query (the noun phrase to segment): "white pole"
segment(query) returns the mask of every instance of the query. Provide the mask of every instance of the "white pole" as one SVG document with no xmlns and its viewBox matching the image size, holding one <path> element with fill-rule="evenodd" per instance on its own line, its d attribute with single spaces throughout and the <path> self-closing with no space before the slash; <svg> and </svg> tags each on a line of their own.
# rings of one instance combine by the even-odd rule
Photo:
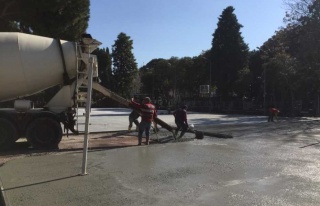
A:
<svg viewBox="0 0 320 206">
<path fill-rule="evenodd" d="M 92 57 L 89 58 L 88 71 L 88 81 L 86 107 L 85 127 L 84 140 L 83 154 L 82 169 L 82 175 L 87 175 L 86 169 L 87 165 L 87 164 L 88 143 L 89 125 L 90 120 L 91 102 L 92 84 L 93 68 L 94 58 Z"/>
</svg>

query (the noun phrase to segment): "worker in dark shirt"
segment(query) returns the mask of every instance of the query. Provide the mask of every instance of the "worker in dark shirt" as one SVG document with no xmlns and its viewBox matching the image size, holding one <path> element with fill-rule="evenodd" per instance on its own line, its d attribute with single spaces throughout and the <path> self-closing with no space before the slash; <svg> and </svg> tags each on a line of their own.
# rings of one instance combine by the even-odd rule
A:
<svg viewBox="0 0 320 206">
<path fill-rule="evenodd" d="M 138 131 L 139 127 L 139 123 L 138 119 L 140 116 L 140 114 L 134 110 L 129 114 L 129 121 L 128 132 L 130 132 L 134 122 L 135 126 L 136 124 L 136 131 Z"/>
<path fill-rule="evenodd" d="M 185 133 L 188 129 L 189 128 L 187 120 L 187 106 L 185 105 L 181 107 L 173 112 L 173 114 L 175 118 L 175 122 L 177 126 L 176 130 L 175 131 L 175 135 L 177 135 L 179 130 L 182 129 L 181 134 L 180 132 L 179 138 L 181 138 Z"/>
<path fill-rule="evenodd" d="M 138 119 L 140 116 L 140 114 L 136 111 L 133 109 L 131 113 L 129 115 L 129 121 L 128 132 L 130 132 L 134 122 L 135 126 L 136 124 L 136 131 L 138 131 L 139 127 L 139 123 Z M 137 101 L 137 99 L 138 98 L 134 97 L 134 100 Z"/>
</svg>

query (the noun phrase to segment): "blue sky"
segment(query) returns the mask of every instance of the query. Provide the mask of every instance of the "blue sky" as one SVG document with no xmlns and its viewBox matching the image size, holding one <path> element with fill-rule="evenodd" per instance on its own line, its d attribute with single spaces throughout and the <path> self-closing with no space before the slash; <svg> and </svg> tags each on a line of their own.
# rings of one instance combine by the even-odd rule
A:
<svg viewBox="0 0 320 206">
<path fill-rule="evenodd" d="M 283 19 L 286 10 L 282 0 L 90 0 L 91 4 L 90 9 L 90 17 L 89 26 L 87 30 L 93 37 L 103 43 L 100 47 L 108 47 L 110 51 L 119 33 L 123 32 L 130 36 L 133 41 L 133 53 L 139 68 L 154 58 L 163 58 L 168 59 L 173 56 L 177 58 L 198 56 L 202 51 L 211 48 L 212 35 L 217 27 L 218 19 L 224 9 L 229 6 L 233 6 L 239 23 L 243 25 L 241 31 L 245 41 L 251 50 L 261 46 L 266 41 L 283 25 Z"/>
</svg>

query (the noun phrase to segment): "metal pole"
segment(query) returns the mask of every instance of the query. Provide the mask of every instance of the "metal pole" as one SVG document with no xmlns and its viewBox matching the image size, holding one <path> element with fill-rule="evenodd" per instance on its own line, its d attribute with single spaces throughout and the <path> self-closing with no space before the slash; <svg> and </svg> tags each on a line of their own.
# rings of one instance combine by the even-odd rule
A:
<svg viewBox="0 0 320 206">
<path fill-rule="evenodd" d="M 209 90 L 211 93 L 211 69 L 212 71 L 211 64 L 211 60 L 210 62 L 210 79 L 209 86 L 210 86 Z"/>
<path fill-rule="evenodd" d="M 266 70 L 264 67 L 264 73 L 263 71 L 264 75 L 264 92 L 263 90 L 264 103 L 263 108 L 264 106 L 264 115 L 266 115 Z"/>
<path fill-rule="evenodd" d="M 209 61 L 210 68 L 209 66 L 210 72 L 209 70 L 210 75 L 210 79 L 209 77 L 210 80 L 209 83 L 209 105 L 210 109 L 209 107 L 209 112 L 211 112 L 212 103 L 211 102 L 211 58 Z"/>
<path fill-rule="evenodd" d="M 92 84 L 93 68 L 94 58 L 92 57 L 89 58 L 88 73 L 88 82 L 86 107 L 85 127 L 84 139 L 83 156 L 82 167 L 82 171 L 81 175 L 85 175 L 87 174 L 86 170 L 87 164 L 88 142 L 89 126 L 90 118 L 91 104 L 92 88 Z"/>
<path fill-rule="evenodd" d="M 155 79 L 154 81 L 155 75 L 155 70 L 153 67 L 153 77 L 152 90 L 153 99 L 155 99 L 155 91 L 154 93 L 155 88 L 154 83 L 155 85 Z"/>
<path fill-rule="evenodd" d="M 176 104 L 176 67 L 174 67 L 175 80 L 174 81 L 174 100 Z"/>
</svg>

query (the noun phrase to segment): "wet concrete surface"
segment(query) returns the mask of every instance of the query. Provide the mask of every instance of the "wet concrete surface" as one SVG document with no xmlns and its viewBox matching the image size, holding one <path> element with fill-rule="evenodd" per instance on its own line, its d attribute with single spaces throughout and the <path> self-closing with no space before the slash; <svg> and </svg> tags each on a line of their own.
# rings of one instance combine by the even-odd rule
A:
<svg viewBox="0 0 320 206">
<path fill-rule="evenodd" d="M 194 134 L 188 133 L 179 142 L 175 142 L 168 132 L 161 130 L 157 135 L 153 134 L 153 144 L 146 146 L 139 146 L 116 149 L 95 149 L 89 150 L 87 171 L 89 175 L 81 176 L 82 156 L 82 151 L 75 151 L 45 155 L 20 158 L 8 162 L 0 168 L 0 175 L 7 205 L 165 205 L 293 205 L 320 205 L 320 159 L 320 141 L 319 128 L 320 124 L 318 120 L 287 119 L 273 123 L 264 123 L 213 125 L 196 126 L 199 131 L 219 132 L 232 135 L 231 139 L 218 138 L 206 136 L 203 140 L 194 139 Z"/>
</svg>

